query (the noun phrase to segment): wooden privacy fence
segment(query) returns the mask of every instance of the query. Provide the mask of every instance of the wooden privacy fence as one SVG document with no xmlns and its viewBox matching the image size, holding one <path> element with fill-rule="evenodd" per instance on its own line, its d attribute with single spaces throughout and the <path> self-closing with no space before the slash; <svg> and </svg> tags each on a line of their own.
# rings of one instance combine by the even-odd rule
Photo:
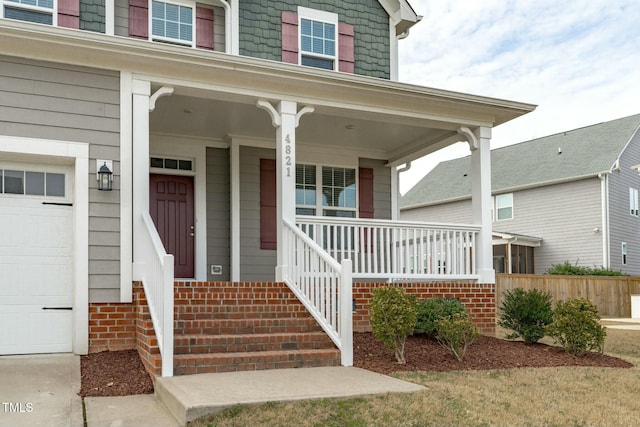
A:
<svg viewBox="0 0 640 427">
<path fill-rule="evenodd" d="M 631 317 L 631 295 L 640 294 L 640 277 L 617 276 L 613 277 L 591 276 L 539 275 L 496 274 L 496 302 L 498 311 L 501 305 L 504 291 L 519 288 L 526 290 L 536 289 L 552 293 L 553 303 L 577 297 L 583 297 L 589 300 L 597 306 L 601 317 Z"/>
</svg>

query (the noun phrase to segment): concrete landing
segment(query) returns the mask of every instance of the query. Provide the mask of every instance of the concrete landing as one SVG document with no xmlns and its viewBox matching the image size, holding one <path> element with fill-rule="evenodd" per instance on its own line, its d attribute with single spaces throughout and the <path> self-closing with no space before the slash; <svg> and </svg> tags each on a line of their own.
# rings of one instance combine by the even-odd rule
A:
<svg viewBox="0 0 640 427">
<path fill-rule="evenodd" d="M 162 427 L 181 427 L 181 424 L 176 420 L 162 403 L 157 400 L 156 396 L 152 395 L 131 395 L 133 396 L 109 397 L 86 397 L 85 402 L 87 427 L 118 427 L 137 426 L 141 427 L 145 426 Z"/>
<path fill-rule="evenodd" d="M 182 425 L 204 416 L 216 414 L 227 408 L 239 405 L 326 398 L 341 398 L 392 392 L 408 393 L 424 390 L 422 386 L 358 368 L 350 367 L 323 367 L 319 368 L 286 369 L 191 375 L 166 378 L 157 378 L 155 386 L 156 395 Z"/>
</svg>

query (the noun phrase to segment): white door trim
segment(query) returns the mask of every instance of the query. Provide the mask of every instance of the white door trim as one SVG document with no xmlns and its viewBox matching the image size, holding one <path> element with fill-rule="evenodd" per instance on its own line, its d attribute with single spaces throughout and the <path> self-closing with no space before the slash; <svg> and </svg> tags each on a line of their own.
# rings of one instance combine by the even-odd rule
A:
<svg viewBox="0 0 640 427">
<path fill-rule="evenodd" d="M 0 152 L 9 153 L 20 156 L 30 160 L 36 160 L 46 163 L 47 159 L 52 160 L 72 162 L 74 166 L 73 187 L 74 198 L 73 203 L 73 257 L 74 269 L 73 276 L 74 280 L 73 293 L 73 352 L 77 354 L 87 354 L 88 350 L 88 212 L 89 144 L 85 143 L 7 136 L 0 135 Z"/>
</svg>

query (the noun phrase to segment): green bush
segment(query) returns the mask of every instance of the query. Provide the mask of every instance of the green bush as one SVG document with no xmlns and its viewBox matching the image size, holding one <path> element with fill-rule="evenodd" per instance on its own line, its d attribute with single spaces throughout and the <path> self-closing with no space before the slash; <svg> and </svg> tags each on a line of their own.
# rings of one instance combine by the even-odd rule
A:
<svg viewBox="0 0 640 427">
<path fill-rule="evenodd" d="M 519 287 L 514 289 L 503 292 L 503 300 L 501 304 L 498 325 L 505 328 L 515 331 L 507 336 L 508 339 L 515 339 L 520 337 L 527 343 L 536 343 L 546 335 L 546 327 L 553 322 L 553 318 L 552 297 L 551 293 L 540 291 L 536 289 L 525 291 Z"/>
<path fill-rule="evenodd" d="M 448 349 L 458 362 L 463 360 L 469 346 L 478 338 L 479 334 L 478 330 L 472 323 L 470 315 L 466 312 L 459 312 L 445 318 L 436 321 L 437 338 L 438 342 Z"/>
<path fill-rule="evenodd" d="M 597 307 L 588 300 L 584 298 L 573 298 L 564 302 L 560 301 L 557 303 L 554 313 L 554 321 L 548 328 L 549 335 L 568 352 L 576 356 L 584 356 L 589 350 L 596 350 L 603 351 L 604 342 L 606 334 L 605 328 L 599 323 L 600 317 L 598 314 Z"/>
<path fill-rule="evenodd" d="M 545 274 L 554 275 L 581 275 L 604 276 L 622 276 L 626 274 L 619 271 L 612 270 L 602 267 L 594 267 L 594 268 L 579 266 L 570 264 L 567 260 L 562 264 L 558 264 L 554 265 L 547 270 Z"/>
<path fill-rule="evenodd" d="M 404 349 L 407 336 L 413 332 L 417 320 L 416 312 L 417 300 L 415 296 L 407 294 L 403 288 L 395 287 L 381 287 L 374 290 L 372 294 L 370 313 L 370 320 L 374 337 L 395 353 L 395 357 L 399 364 L 405 364 Z"/>
<path fill-rule="evenodd" d="M 415 332 L 428 334 L 434 338 L 436 335 L 436 321 L 460 312 L 465 312 L 466 310 L 463 304 L 458 299 L 432 298 L 427 298 L 429 299 L 420 300 L 417 305 L 417 319 Z"/>
</svg>

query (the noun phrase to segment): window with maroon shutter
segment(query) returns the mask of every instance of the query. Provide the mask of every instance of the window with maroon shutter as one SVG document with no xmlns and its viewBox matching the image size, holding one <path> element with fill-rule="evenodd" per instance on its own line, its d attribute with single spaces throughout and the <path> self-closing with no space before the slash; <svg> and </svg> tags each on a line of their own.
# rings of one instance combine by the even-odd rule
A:
<svg viewBox="0 0 640 427">
<path fill-rule="evenodd" d="M 277 249 L 277 206 L 276 183 L 276 161 L 273 159 L 260 159 L 260 248 L 273 250 Z"/>
<path fill-rule="evenodd" d="M 148 0 L 129 0 L 129 36 L 134 37 L 148 39 Z"/>
<path fill-rule="evenodd" d="M 339 71 L 350 73 L 354 73 L 355 66 L 354 51 L 354 39 L 355 35 L 353 26 L 348 24 L 340 23 L 339 26 Z"/>
<path fill-rule="evenodd" d="M 79 0 L 58 0 L 58 26 L 63 27 L 78 29 L 79 27 Z"/>
<path fill-rule="evenodd" d="M 282 11 L 282 62 L 298 64 L 298 17 L 297 13 Z"/>
</svg>

